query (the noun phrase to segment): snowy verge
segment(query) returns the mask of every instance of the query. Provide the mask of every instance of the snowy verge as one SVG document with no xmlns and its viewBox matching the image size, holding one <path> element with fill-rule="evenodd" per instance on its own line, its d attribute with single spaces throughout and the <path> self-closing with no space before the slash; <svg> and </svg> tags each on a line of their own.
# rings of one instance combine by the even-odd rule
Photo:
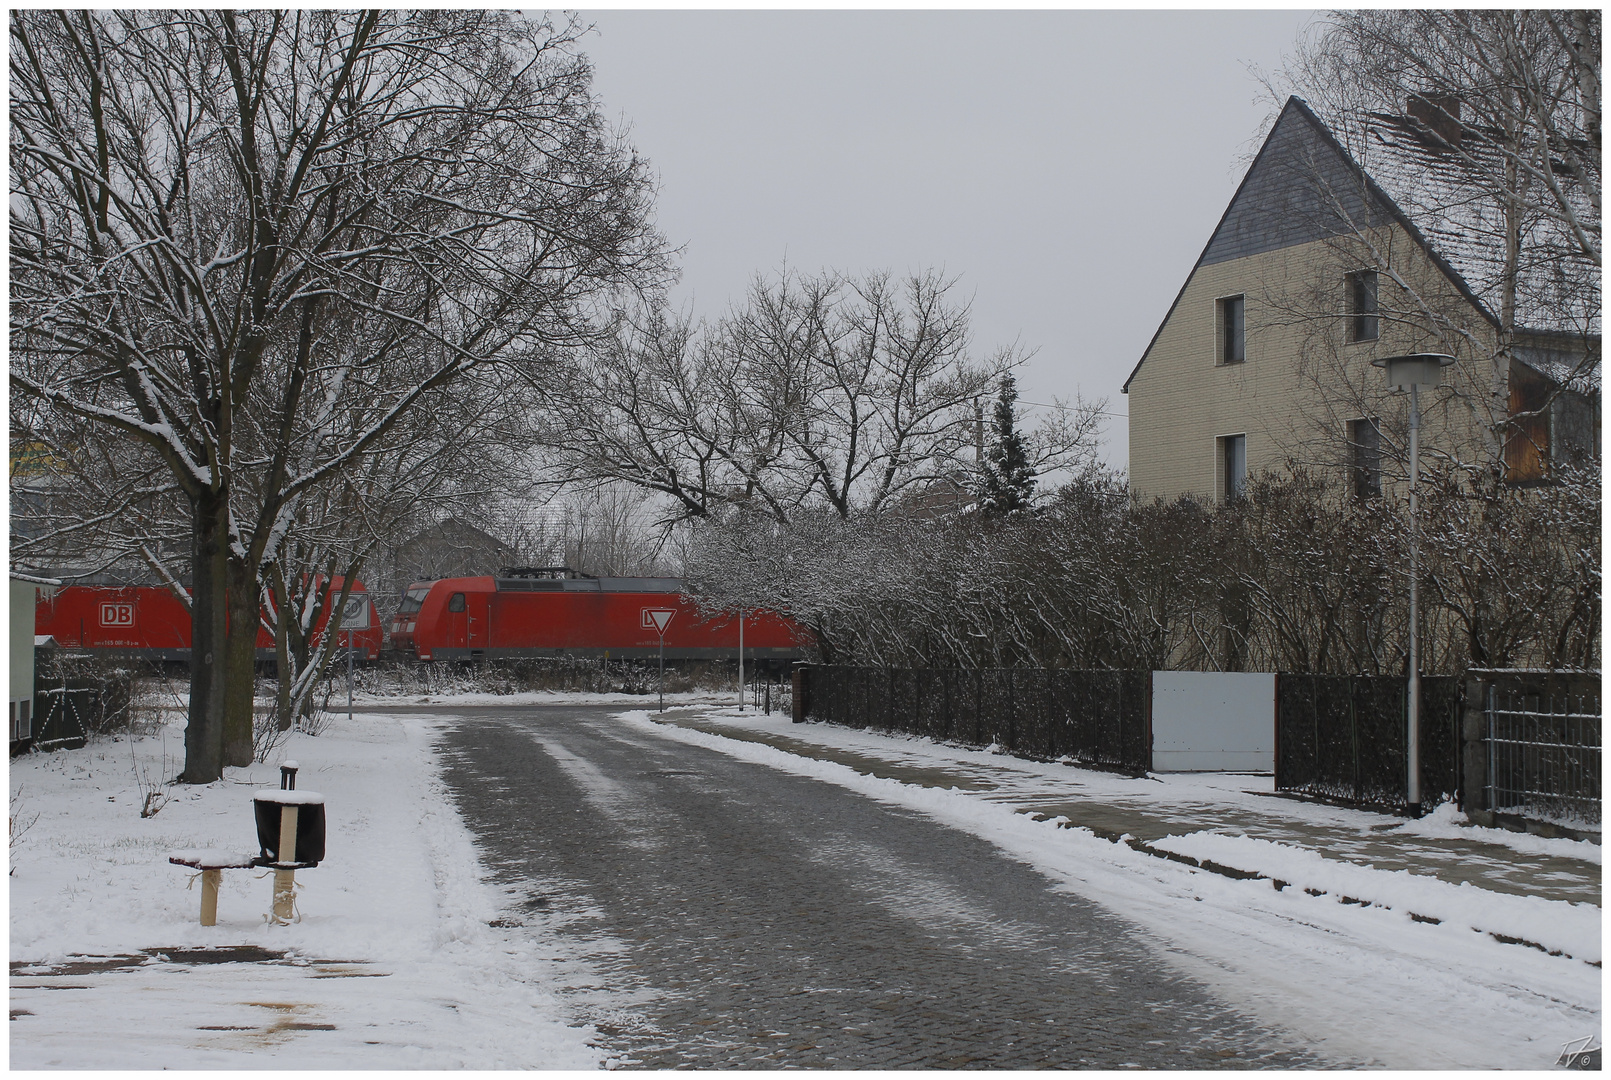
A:
<svg viewBox="0 0 1611 1080">
<path fill-rule="evenodd" d="M 1201 831 L 1151 841 L 1148 846 L 1271 878 L 1353 902 L 1372 904 L 1488 933 L 1520 939 L 1589 963 L 1601 962 L 1601 911 L 1597 906 L 1483 890 L 1468 882 L 1452 883 L 1404 870 L 1383 870 L 1324 857 L 1302 848 L 1252 837 Z"/>
<path fill-rule="evenodd" d="M 1159 953 L 1239 1007 L 1334 1060 L 1407 1068 L 1542 1068 L 1552 1064 L 1563 1042 L 1600 1030 L 1600 971 L 1586 962 L 1507 944 L 1452 921 L 1434 924 L 1415 921 L 1408 910 L 1343 903 L 1341 895 L 1311 896 L 1300 887 L 1276 890 L 1268 880 L 1236 880 L 1145 854 L 1081 828 L 1060 828 L 1058 820 L 1036 820 L 977 792 L 906 784 L 768 746 L 655 722 L 647 712 L 623 713 L 622 722 L 768 767 L 829 782 L 977 835 L 1043 873 L 1056 886 L 1094 900 L 1136 924 Z M 1550 933 L 1538 923 L 1555 908 L 1520 905 L 1520 924 L 1504 922 L 1518 937 Z"/>
<path fill-rule="evenodd" d="M 432 718 L 367 714 L 339 720 L 318 738 L 295 734 L 280 754 L 301 761 L 299 784 L 325 793 L 328 826 L 326 857 L 319 867 L 297 872 L 299 921 L 285 927 L 267 923 L 272 881 L 262 870 L 224 870 L 215 927 L 201 927 L 195 873 L 167 861 L 171 850 L 256 851 L 252 791 L 279 785 L 275 764 L 232 770 L 218 784 L 163 788 L 174 797 L 152 817 L 139 816 L 144 797 L 137 777 L 170 777 L 181 768 L 182 721 L 152 737 L 98 741 L 83 750 L 27 755 L 12 762 L 13 813 L 33 822 L 11 855 L 11 960 L 56 964 L 73 954 L 114 955 L 172 948 L 256 945 L 310 961 L 337 961 L 361 975 L 331 977 L 324 968 L 239 963 L 184 967 L 156 964 L 88 979 L 81 990 L 13 989 L 13 1007 L 29 1011 L 10 1025 L 12 1067 L 272 1067 L 594 1068 L 600 1060 L 585 1029 L 568 1027 L 549 978 L 558 970 L 552 943 L 513 937 L 492 926 L 502 898 L 485 880 L 472 837 L 446 794 L 433 753 Z M 295 1011 L 303 1026 L 265 1024 L 265 1009 Z"/>
<path fill-rule="evenodd" d="M 903 763 L 936 768 L 963 767 L 998 784 L 1004 794 L 1017 790 L 1041 793 L 1064 790 L 1095 800 L 1163 806 L 1230 808 L 1297 823 L 1365 830 L 1377 825 L 1389 825 L 1394 836 L 1470 841 L 1528 856 L 1546 856 L 1602 865 L 1602 845 L 1594 840 L 1549 837 L 1471 825 L 1452 803 L 1443 803 L 1424 818 L 1408 820 L 1323 802 L 1271 797 L 1274 793 L 1273 778 L 1267 774 L 1205 773 L 1153 773 L 1143 780 L 1116 773 L 1073 767 L 1074 762 L 1039 761 L 1011 756 L 993 748 L 977 749 L 906 733 L 863 730 L 815 722 L 796 724 L 784 717 L 763 717 L 730 709 L 713 709 L 703 715 L 748 730 L 834 749 L 861 752 L 884 758 L 897 753 Z"/>
<path fill-rule="evenodd" d="M 512 706 L 568 705 L 575 706 L 604 705 L 626 705 L 645 707 L 658 701 L 655 693 L 637 694 L 621 692 L 597 693 L 562 691 L 524 691 L 501 694 L 492 692 L 448 691 L 409 693 L 378 693 L 359 691 L 354 694 L 354 703 L 369 709 L 396 706 L 432 705 L 437 706 Z M 666 706 L 717 705 L 734 701 L 733 692 L 686 691 L 665 694 Z M 327 711 L 343 721 L 346 715 L 345 696 L 339 693 L 332 700 Z"/>
<path fill-rule="evenodd" d="M 1452 802 L 1445 802 L 1420 819 L 1407 819 L 1399 828 L 1404 834 L 1435 839 L 1473 839 L 1507 848 L 1520 854 L 1569 858 L 1602 865 L 1603 845 L 1596 839 L 1573 840 L 1567 837 L 1547 837 L 1500 828 L 1478 826 L 1470 823 Z"/>
</svg>

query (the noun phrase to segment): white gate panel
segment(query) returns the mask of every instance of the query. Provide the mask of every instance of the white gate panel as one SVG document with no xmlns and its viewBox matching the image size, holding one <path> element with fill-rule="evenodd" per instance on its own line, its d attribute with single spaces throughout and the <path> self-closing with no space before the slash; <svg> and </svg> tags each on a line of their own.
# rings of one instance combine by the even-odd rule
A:
<svg viewBox="0 0 1611 1080">
<path fill-rule="evenodd" d="M 1274 772 L 1275 680 L 1274 673 L 1243 673 L 1153 671 L 1152 727 L 1153 771 L 1201 771 Z"/>
</svg>

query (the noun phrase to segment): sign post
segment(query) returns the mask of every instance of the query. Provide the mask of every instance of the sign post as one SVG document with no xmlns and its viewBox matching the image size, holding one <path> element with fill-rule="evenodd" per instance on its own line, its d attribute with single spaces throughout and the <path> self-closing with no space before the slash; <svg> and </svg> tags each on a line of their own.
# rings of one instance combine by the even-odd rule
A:
<svg viewBox="0 0 1611 1080">
<path fill-rule="evenodd" d="M 346 637 L 347 667 L 348 713 L 349 724 L 353 718 L 354 677 L 353 630 L 369 629 L 369 608 L 367 595 L 357 596 L 349 595 L 342 611 L 338 633 L 344 633 Z"/>
<path fill-rule="evenodd" d="M 654 626 L 659 636 L 659 711 L 664 712 L 664 636 L 669 623 L 675 614 L 675 609 L 659 609 L 643 608 L 640 613 L 640 626 L 645 627 Z"/>
</svg>

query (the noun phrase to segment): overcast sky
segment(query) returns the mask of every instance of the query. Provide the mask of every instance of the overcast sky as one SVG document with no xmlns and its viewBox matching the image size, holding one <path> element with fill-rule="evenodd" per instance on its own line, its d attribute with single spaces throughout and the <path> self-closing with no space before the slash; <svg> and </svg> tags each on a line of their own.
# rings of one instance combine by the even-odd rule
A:
<svg viewBox="0 0 1611 1080">
<path fill-rule="evenodd" d="M 1248 65 L 1276 69 L 1312 16 L 1308 12 L 606 11 L 583 13 L 597 28 L 583 43 L 596 66 L 595 90 L 660 176 L 659 223 L 670 241 L 685 248 L 676 303 L 712 319 L 742 295 L 752 275 L 788 264 L 803 271 L 943 268 L 973 302 L 975 347 L 982 354 L 1015 341 L 1036 354 L 1019 378 L 1023 399 L 1106 398 L 1116 416 L 1107 424 L 1105 458 L 1121 466 L 1127 459 L 1123 382 L 1143 351 L 1238 184 L 1252 139 L 1270 110 Z"/>
</svg>

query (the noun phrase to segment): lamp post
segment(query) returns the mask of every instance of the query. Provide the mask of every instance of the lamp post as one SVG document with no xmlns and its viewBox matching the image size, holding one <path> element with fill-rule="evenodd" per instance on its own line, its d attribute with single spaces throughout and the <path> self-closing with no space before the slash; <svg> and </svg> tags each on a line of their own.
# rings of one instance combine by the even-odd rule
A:
<svg viewBox="0 0 1611 1080">
<path fill-rule="evenodd" d="M 1407 810 L 1413 818 L 1421 815 L 1421 782 L 1419 755 L 1420 672 L 1418 606 L 1418 522 L 1419 432 L 1420 426 L 1419 387 L 1434 388 L 1440 384 L 1442 369 L 1453 364 L 1456 358 L 1443 354 L 1419 353 L 1374 359 L 1371 364 L 1384 369 L 1388 385 L 1395 391 L 1409 393 L 1409 462 L 1410 484 L 1409 507 L 1410 539 L 1409 564 L 1410 585 L 1409 602 L 1409 635 L 1407 725 Z"/>
</svg>

